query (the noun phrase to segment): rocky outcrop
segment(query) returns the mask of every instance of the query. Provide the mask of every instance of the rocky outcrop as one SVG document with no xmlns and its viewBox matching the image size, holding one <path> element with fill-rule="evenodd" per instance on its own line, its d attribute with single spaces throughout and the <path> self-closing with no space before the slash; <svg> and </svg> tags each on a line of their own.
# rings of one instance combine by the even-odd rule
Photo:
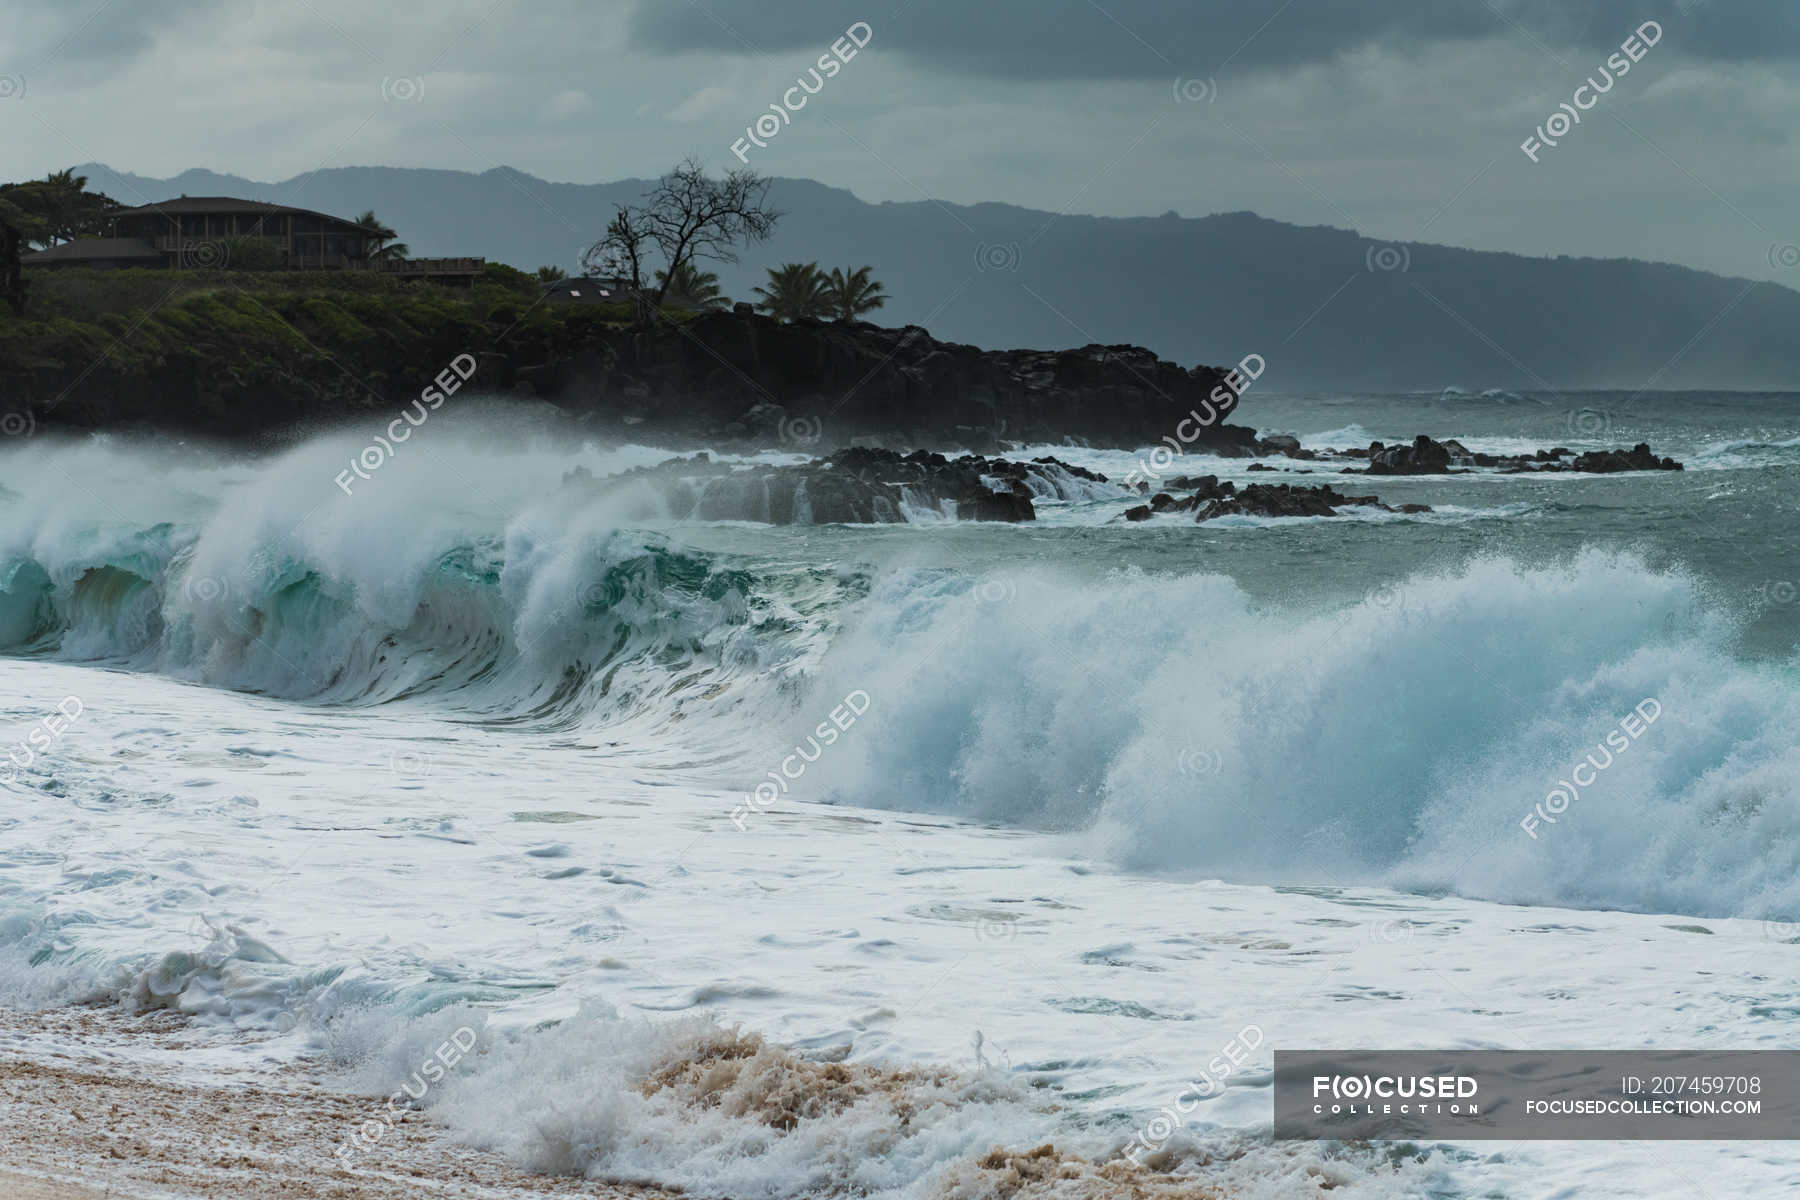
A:
<svg viewBox="0 0 1800 1200">
<path fill-rule="evenodd" d="M 1629 450 L 1592 451 L 1578 455 L 1562 446 L 1530 454 L 1499 456 L 1473 452 L 1454 439 L 1440 442 L 1421 434 L 1410 444 L 1389 445 L 1375 441 L 1365 450 L 1327 451 L 1322 455 L 1304 451 L 1295 456 L 1311 461 L 1336 457 L 1368 459 L 1367 468 L 1345 468 L 1343 472 L 1382 476 L 1468 473 L 1473 468 L 1495 469 L 1510 473 L 1547 472 L 1600 473 L 1643 470 L 1683 470 L 1682 464 L 1670 458 L 1656 456 L 1647 444 L 1641 443 Z M 1268 446 L 1274 439 L 1263 439 L 1260 445 Z"/>
<path fill-rule="evenodd" d="M 1241 515 L 1263 517 L 1335 517 L 1343 507 L 1372 507 L 1391 512 L 1430 512 L 1429 506 L 1410 504 L 1395 508 L 1383 504 L 1376 495 L 1354 496 L 1339 493 L 1328 485 L 1309 487 L 1305 486 L 1252 484 L 1227 495 L 1205 501 L 1196 508 L 1196 522 L 1227 516 Z"/>
<path fill-rule="evenodd" d="M 952 516 L 959 520 L 1016 522 L 1036 520 L 1034 499 L 1063 498 L 1068 479 L 1080 479 L 1115 496 L 1129 494 L 1104 476 L 1046 456 L 1027 463 L 968 454 L 952 459 L 938 453 L 919 451 L 904 455 L 885 449 L 856 447 L 796 466 L 748 466 L 717 461 L 705 453 L 598 479 L 581 469 L 564 478 L 565 486 L 619 497 L 647 488 L 673 516 L 694 520 L 745 520 L 779 525 L 901 523 L 913 516 Z"/>
<path fill-rule="evenodd" d="M 1254 454 L 1255 431 L 1226 423 L 1238 400 L 1218 367 L 1182 368 L 1138 347 L 1092 345 L 1062 351 L 990 350 L 935 340 L 920 326 L 891 329 L 863 323 L 805 321 L 785 324 L 757 315 L 711 312 L 679 325 L 607 333 L 572 353 L 548 353 L 542 364 L 521 364 L 515 351 L 498 382 L 507 387 L 522 386 L 572 412 L 590 415 L 597 426 L 660 431 L 725 441 L 824 447 L 874 443 L 893 448 L 924 444 L 989 449 L 1001 442 L 1058 442 L 1070 439 L 1097 446 L 1133 448 L 1156 443 L 1194 413 L 1204 417 L 1191 448 L 1202 452 Z"/>
<path fill-rule="evenodd" d="M 857 322 L 781 322 L 753 313 L 720 311 L 640 329 L 577 311 L 529 321 L 509 307 L 477 321 L 465 304 L 432 307 L 419 297 L 355 297 L 335 306 L 308 292 L 238 298 L 229 292 L 215 305 L 192 299 L 175 326 L 135 334 L 125 352 L 98 353 L 92 337 L 62 336 L 52 324 L 0 357 L 0 390 L 12 411 L 45 429 L 151 429 L 240 440 L 286 435 L 341 419 L 392 416 L 413 402 L 454 357 L 467 353 L 480 367 L 459 399 L 496 394 L 542 399 L 592 432 L 669 445 L 704 441 L 723 447 L 832 448 L 853 445 L 962 447 L 988 453 L 1004 442 L 1064 442 L 1130 449 L 1155 444 L 1195 414 L 1193 451 L 1254 455 L 1255 431 L 1226 423 L 1239 399 L 1221 368 L 1177 366 L 1138 346 L 1101 344 L 1056 351 L 990 350 L 937 340 L 917 325 L 894 329 Z"/>
<path fill-rule="evenodd" d="M 1369 451 L 1369 464 L 1365 473 L 1372 475 L 1414 475 L 1447 473 L 1455 461 L 1469 459 L 1468 452 L 1458 443 L 1439 443 L 1424 435 L 1419 435 L 1412 444 L 1388 447 L 1379 443 L 1373 444 Z"/>
<path fill-rule="evenodd" d="M 1220 482 L 1215 475 L 1174 479 L 1170 485 L 1193 491 L 1191 495 L 1178 499 L 1167 493 L 1156 494 L 1149 504 L 1131 508 L 1121 515 L 1128 521 L 1145 521 L 1162 512 L 1193 513 L 1196 522 L 1237 515 L 1264 517 L 1334 517 L 1342 507 L 1372 507 L 1391 512 L 1420 513 L 1432 511 L 1428 505 L 1407 504 L 1396 507 L 1384 504 L 1375 496 L 1351 496 L 1339 492 L 1327 485 L 1311 487 L 1286 485 L 1251 484 L 1241 488 L 1230 482 Z"/>
<path fill-rule="evenodd" d="M 1657 457 L 1646 443 L 1639 443 L 1630 450 L 1592 451 L 1578 456 L 1564 470 L 1594 473 L 1607 473 L 1650 470 L 1679 471 L 1684 469 L 1682 464 L 1668 457 Z"/>
</svg>

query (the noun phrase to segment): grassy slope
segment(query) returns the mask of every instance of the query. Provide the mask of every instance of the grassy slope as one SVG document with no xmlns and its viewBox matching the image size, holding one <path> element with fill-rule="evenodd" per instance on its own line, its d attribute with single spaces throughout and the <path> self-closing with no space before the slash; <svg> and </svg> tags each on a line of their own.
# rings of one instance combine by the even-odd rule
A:
<svg viewBox="0 0 1800 1200">
<path fill-rule="evenodd" d="M 363 273 L 116 270 L 31 271 L 31 305 L 23 320 L 0 314 L 0 375 L 81 369 L 100 359 L 125 376 L 154 370 L 172 356 L 203 356 L 223 366 L 330 358 L 353 361 L 380 370 L 412 346 L 435 344 L 448 338 L 480 349 L 506 329 L 555 341 L 598 325 L 624 323 L 631 316 L 626 306 L 588 307 L 537 304 L 541 290 L 535 280 L 508 267 L 492 266 L 473 289 L 456 289 Z"/>
</svg>

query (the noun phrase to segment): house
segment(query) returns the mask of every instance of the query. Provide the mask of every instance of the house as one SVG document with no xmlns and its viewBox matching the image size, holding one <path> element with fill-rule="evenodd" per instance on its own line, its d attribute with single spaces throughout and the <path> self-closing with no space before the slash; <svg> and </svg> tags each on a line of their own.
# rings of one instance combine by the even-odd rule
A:
<svg viewBox="0 0 1800 1200">
<path fill-rule="evenodd" d="M 279 270 L 376 270 L 402 277 L 471 285 L 486 267 L 483 258 L 413 259 L 370 258 L 375 245 L 367 230 L 353 221 L 302 208 L 228 197 L 184 197 L 112 212 L 109 236 L 70 242 L 21 258 L 22 265 L 55 268 L 70 267 L 114 268 L 144 266 L 172 269 L 228 267 L 229 239 L 261 238 L 276 251 Z"/>
<path fill-rule="evenodd" d="M 590 277 L 564 278 L 545 286 L 544 297 L 547 302 L 577 304 L 611 304 L 632 303 L 636 290 L 630 280 L 618 278 Z"/>
<path fill-rule="evenodd" d="M 636 288 L 629 279 L 614 277 L 583 277 L 564 279 L 545 285 L 544 298 L 547 302 L 577 304 L 628 304 L 634 301 Z M 699 307 L 699 303 L 690 297 L 672 292 L 664 300 L 664 309 L 691 309 Z"/>
</svg>

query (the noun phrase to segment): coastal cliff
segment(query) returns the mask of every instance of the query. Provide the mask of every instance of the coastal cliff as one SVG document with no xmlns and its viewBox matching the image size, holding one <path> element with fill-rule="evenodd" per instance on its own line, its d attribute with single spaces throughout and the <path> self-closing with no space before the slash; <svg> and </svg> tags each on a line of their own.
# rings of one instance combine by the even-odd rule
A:
<svg viewBox="0 0 1800 1200">
<path fill-rule="evenodd" d="M 454 358 L 469 354 L 478 366 L 463 396 L 496 394 L 546 401 L 594 432 L 646 441 L 700 437 L 726 444 L 813 447 L 864 443 L 991 450 L 1004 441 L 1074 441 L 1125 448 L 1155 443 L 1191 417 L 1192 444 L 1219 453 L 1250 454 L 1255 432 L 1225 422 L 1239 398 L 1223 368 L 1183 368 L 1139 347 L 1090 345 L 1077 349 L 992 351 L 936 340 L 920 326 L 890 329 L 863 323 L 783 322 L 741 311 L 678 315 L 646 330 L 605 307 L 551 306 L 516 280 L 483 281 L 468 295 L 427 287 L 378 289 L 368 280 L 121 271 L 45 281 L 40 308 L 29 320 L 0 324 L 0 404 L 15 425 L 68 430 L 153 430 L 234 440 L 268 440 L 339 420 L 385 415 L 413 403 Z"/>
</svg>

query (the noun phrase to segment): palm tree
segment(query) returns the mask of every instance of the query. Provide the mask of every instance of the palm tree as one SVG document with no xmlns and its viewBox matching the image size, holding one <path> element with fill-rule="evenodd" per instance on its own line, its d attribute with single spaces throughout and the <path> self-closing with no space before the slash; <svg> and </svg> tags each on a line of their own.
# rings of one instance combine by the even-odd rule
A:
<svg viewBox="0 0 1800 1200">
<path fill-rule="evenodd" d="M 364 230 L 364 256 L 371 261 L 396 260 L 407 258 L 410 254 L 410 248 L 403 243 L 391 242 L 397 235 L 396 231 L 381 221 L 372 210 L 367 210 L 353 222 Z"/>
<path fill-rule="evenodd" d="M 828 310 L 839 320 L 854 320 L 864 314 L 884 306 L 886 297 L 879 282 L 871 279 L 871 266 L 862 266 L 846 274 L 842 269 L 834 268 L 825 283 L 825 303 Z"/>
<path fill-rule="evenodd" d="M 72 168 L 48 174 L 44 179 L 5 185 L 15 204 L 39 217 L 39 226 L 27 239 L 31 244 L 45 248 L 102 232 L 110 222 L 110 210 L 118 207 L 117 202 L 102 194 L 87 191 L 87 177 L 74 174 Z"/>
<path fill-rule="evenodd" d="M 753 289 L 760 298 L 755 307 L 782 320 L 816 319 L 826 311 L 826 291 L 830 282 L 819 270 L 815 263 L 789 263 L 768 270 L 768 286 Z"/>
<path fill-rule="evenodd" d="M 665 296 L 679 298 L 687 302 L 684 306 L 703 310 L 725 308 L 730 302 L 722 294 L 716 273 L 701 270 L 691 261 L 684 261 L 672 274 L 664 269 L 656 271 L 656 281 L 663 289 Z"/>
<path fill-rule="evenodd" d="M 535 274 L 538 281 L 545 284 L 553 284 L 567 278 L 567 273 L 559 267 L 545 265 L 538 268 Z"/>
</svg>

